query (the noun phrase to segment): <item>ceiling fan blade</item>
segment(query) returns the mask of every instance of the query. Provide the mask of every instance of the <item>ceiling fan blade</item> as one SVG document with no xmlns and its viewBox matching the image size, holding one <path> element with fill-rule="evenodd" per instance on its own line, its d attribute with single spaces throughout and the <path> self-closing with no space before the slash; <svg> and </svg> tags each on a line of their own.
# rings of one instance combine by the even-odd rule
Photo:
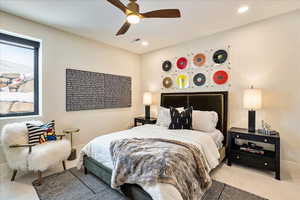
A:
<svg viewBox="0 0 300 200">
<path fill-rule="evenodd" d="M 123 3 L 118 0 L 106 0 L 121 10 L 122 10 L 125 14 L 128 8 L 123 4 Z"/>
<path fill-rule="evenodd" d="M 121 28 L 116 35 L 117 36 L 125 34 L 129 29 L 131 24 L 127 22 L 125 22 L 123 26 Z"/>
<path fill-rule="evenodd" d="M 181 17 L 181 15 L 180 10 L 176 9 L 165 9 L 163 10 L 158 10 L 145 13 L 142 13 L 141 15 L 146 18 L 177 18 Z"/>
</svg>

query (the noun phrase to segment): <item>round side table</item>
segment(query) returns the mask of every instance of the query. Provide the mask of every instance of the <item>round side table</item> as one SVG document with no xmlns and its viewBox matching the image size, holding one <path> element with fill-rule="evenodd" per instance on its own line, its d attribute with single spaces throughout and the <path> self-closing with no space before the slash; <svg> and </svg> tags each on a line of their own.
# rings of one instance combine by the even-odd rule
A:
<svg viewBox="0 0 300 200">
<path fill-rule="evenodd" d="M 81 130 L 77 128 L 72 128 L 74 129 L 67 129 L 63 130 L 63 133 L 68 134 L 70 134 L 71 138 L 71 153 L 69 157 L 68 156 L 68 160 L 73 161 L 71 160 L 75 160 L 77 156 L 76 155 L 76 150 L 73 146 L 73 134 L 76 133 L 77 133 Z"/>
</svg>

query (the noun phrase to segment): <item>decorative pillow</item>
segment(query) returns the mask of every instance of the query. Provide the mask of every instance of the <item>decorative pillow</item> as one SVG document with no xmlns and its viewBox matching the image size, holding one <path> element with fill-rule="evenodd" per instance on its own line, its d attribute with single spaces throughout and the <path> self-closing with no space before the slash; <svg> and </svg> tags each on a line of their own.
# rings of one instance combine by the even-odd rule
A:
<svg viewBox="0 0 300 200">
<path fill-rule="evenodd" d="M 160 107 L 158 113 L 156 125 L 164 127 L 169 127 L 170 123 L 171 123 L 171 120 L 170 109 L 164 107 Z M 181 107 L 179 108 L 175 108 L 181 112 L 185 109 L 182 107 L 181 109 Z"/>
<path fill-rule="evenodd" d="M 171 107 L 170 109 L 171 121 L 170 126 L 169 124 L 169 129 L 192 129 L 192 115 L 193 109 L 192 107 L 188 108 L 181 112 L 177 111 L 179 110 Z"/>
<path fill-rule="evenodd" d="M 197 130 L 205 132 L 211 132 L 215 131 L 218 121 L 218 115 L 216 112 L 212 111 L 204 111 L 194 110 L 192 114 L 193 119 L 192 126 L 194 130 Z"/>
<path fill-rule="evenodd" d="M 26 124 L 28 131 L 28 143 L 31 144 L 41 144 L 47 142 L 45 141 L 55 140 L 57 139 L 55 133 L 55 122 L 53 119 L 51 122 L 41 125 L 36 125 L 28 123 Z"/>
</svg>

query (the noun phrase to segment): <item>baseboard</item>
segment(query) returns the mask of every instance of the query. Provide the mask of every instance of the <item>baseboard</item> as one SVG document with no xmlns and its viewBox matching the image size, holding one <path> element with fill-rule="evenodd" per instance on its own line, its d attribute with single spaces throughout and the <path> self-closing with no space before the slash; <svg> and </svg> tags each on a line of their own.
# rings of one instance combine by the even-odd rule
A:
<svg viewBox="0 0 300 200">
<path fill-rule="evenodd" d="M 1 163 L 0 166 L 0 173 L 1 171 L 0 176 L 1 181 L 2 181 L 9 178 L 9 177 L 12 172 L 12 170 L 8 167 L 7 163 Z"/>
<path fill-rule="evenodd" d="M 281 160 L 281 163 L 285 165 L 291 165 L 295 167 L 300 168 L 300 163 L 288 160 Z"/>
</svg>

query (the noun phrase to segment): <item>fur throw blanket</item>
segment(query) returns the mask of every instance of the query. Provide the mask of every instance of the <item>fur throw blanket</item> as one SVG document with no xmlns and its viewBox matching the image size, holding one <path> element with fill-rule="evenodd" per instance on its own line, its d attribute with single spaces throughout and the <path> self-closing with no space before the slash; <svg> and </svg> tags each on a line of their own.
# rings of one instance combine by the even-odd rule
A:
<svg viewBox="0 0 300 200">
<path fill-rule="evenodd" d="M 140 139 L 134 138 L 132 139 L 123 139 L 114 141 L 111 143 L 110 150 L 113 162 L 113 170 L 111 182 L 112 188 L 118 188 L 125 183 L 132 184 L 141 184 L 139 185 L 162 183 L 170 184 L 176 187 L 184 200 L 199 200 L 207 189 L 211 186 L 211 179 L 208 173 L 208 167 L 202 153 L 199 148 L 191 144 L 184 143 L 179 141 L 162 139 Z"/>
</svg>

